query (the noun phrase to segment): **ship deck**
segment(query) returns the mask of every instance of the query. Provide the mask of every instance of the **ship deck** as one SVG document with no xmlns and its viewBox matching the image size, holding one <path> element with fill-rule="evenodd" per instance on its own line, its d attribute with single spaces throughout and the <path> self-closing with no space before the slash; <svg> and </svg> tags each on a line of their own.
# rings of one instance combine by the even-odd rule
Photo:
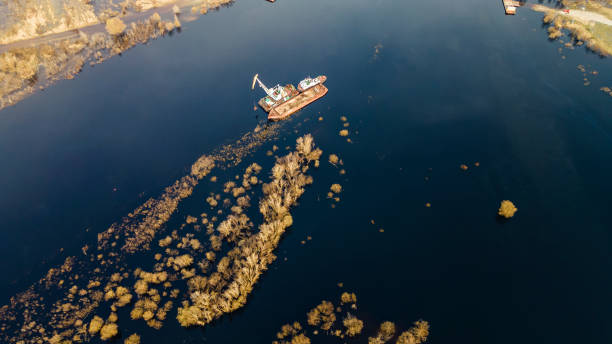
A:
<svg viewBox="0 0 612 344">
<path fill-rule="evenodd" d="M 283 119 L 298 111 L 311 103 L 324 96 L 328 91 L 328 90 L 324 85 L 320 84 L 313 87 L 283 103 L 279 105 L 272 108 L 269 113 L 268 119 L 274 121 Z"/>
</svg>

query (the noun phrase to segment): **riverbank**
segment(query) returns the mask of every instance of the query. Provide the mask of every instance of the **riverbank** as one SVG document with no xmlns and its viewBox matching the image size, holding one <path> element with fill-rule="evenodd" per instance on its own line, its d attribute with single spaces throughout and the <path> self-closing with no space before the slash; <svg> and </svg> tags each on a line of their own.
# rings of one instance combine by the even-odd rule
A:
<svg viewBox="0 0 612 344">
<path fill-rule="evenodd" d="M 13 34 L 6 35 L 1 42 L 11 42 L 6 44 L 0 44 L 0 109 L 13 105 L 37 91 L 45 88 L 59 80 L 74 78 L 86 64 L 95 65 L 121 53 L 138 44 L 143 44 L 153 39 L 168 35 L 181 27 L 181 21 L 192 21 L 211 10 L 231 4 L 232 0 L 181 0 L 157 2 L 157 7 L 137 1 L 131 11 L 126 8 L 119 11 L 108 9 L 98 15 L 88 16 L 88 20 L 76 21 L 70 26 L 56 26 L 44 32 L 30 30 L 36 23 L 34 18 L 21 18 L 21 29 L 10 29 L 5 31 Z M 113 15 L 127 25 L 121 34 L 110 34 L 104 24 L 109 15 Z M 74 10 L 65 12 L 66 18 L 75 15 Z M 38 25 L 45 21 L 39 18 Z M 6 18 L 12 20 L 16 18 Z"/>
<path fill-rule="evenodd" d="M 612 9 L 599 4 L 584 3 L 580 1 L 563 0 L 564 9 L 556 9 L 541 5 L 534 5 L 530 7 L 535 11 L 546 13 L 542 20 L 545 24 L 549 25 L 548 29 L 549 39 L 554 40 L 558 39 L 564 36 L 563 30 L 567 30 L 575 45 L 584 45 L 589 49 L 603 56 L 608 56 L 612 55 Z M 612 7 L 612 0 L 610 4 Z"/>
</svg>

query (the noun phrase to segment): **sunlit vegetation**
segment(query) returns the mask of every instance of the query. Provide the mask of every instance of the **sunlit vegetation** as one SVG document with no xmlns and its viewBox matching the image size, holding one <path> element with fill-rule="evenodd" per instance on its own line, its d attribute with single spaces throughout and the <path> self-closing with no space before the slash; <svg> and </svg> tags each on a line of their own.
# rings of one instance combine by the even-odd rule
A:
<svg viewBox="0 0 612 344">
<path fill-rule="evenodd" d="M 568 30 L 570 38 L 574 41 L 569 45 L 580 45 L 584 44 L 587 48 L 603 56 L 607 56 L 612 55 L 612 27 L 601 23 L 592 23 L 581 20 L 577 17 L 560 14 L 556 9 L 552 9 L 544 6 L 535 5 L 533 8 L 537 11 L 545 12 L 547 14 L 542 19 L 545 25 L 549 25 L 547 30 L 549 39 L 553 40 L 557 40 L 565 35 L 562 30 Z M 600 13 L 612 19 L 612 10 L 597 4 L 583 3 L 573 0 L 565 0 L 561 2 L 568 8 L 575 8 L 586 5 L 591 12 Z"/>
<path fill-rule="evenodd" d="M 386 321 L 381 324 L 379 329 L 375 337 L 368 337 L 368 344 L 382 344 L 388 342 L 395 334 L 395 324 L 389 321 Z"/>
<path fill-rule="evenodd" d="M 507 200 L 503 200 L 498 211 L 498 214 L 506 218 L 510 218 L 513 217 L 517 210 L 515 206 L 512 202 Z"/>
<path fill-rule="evenodd" d="M 76 0 L 48 1 L 23 0 L 0 2 L 0 12 L 4 21 L 0 27 L 0 45 L 38 37 L 42 42 L 25 48 L 17 47 L 0 55 L 0 109 L 16 103 L 37 90 L 49 86 L 60 79 L 71 79 L 80 72 L 85 64 L 96 64 L 124 52 L 137 44 L 144 44 L 150 40 L 164 36 L 181 27 L 181 22 L 176 14 L 165 21 L 156 11 L 147 18 L 145 13 L 139 13 L 167 3 L 171 3 L 175 0 L 142 1 L 138 0 L 124 1 L 116 4 L 112 1 L 104 1 L 96 2 Z M 105 24 L 102 29 L 90 34 L 77 30 L 62 40 L 45 39 L 41 36 L 53 33 L 60 33 L 94 25 L 100 23 Z M 233 0 L 201 0 L 202 14 L 221 6 L 231 4 Z"/>
<path fill-rule="evenodd" d="M 108 340 L 117 335 L 118 333 L 118 328 L 117 324 L 111 322 L 107 322 L 100 330 L 100 338 L 103 340 Z"/>
<path fill-rule="evenodd" d="M 354 304 L 357 302 L 356 295 L 355 293 L 351 293 L 345 292 L 341 294 L 341 303 L 344 304 L 352 303 Z"/>
<path fill-rule="evenodd" d="M 106 22 L 105 28 L 107 32 L 111 35 L 118 35 L 124 32 L 124 31 L 126 27 L 125 23 L 119 18 L 118 17 L 109 18 Z"/>
<path fill-rule="evenodd" d="M 317 337 L 326 336 L 340 337 L 344 343 L 364 341 L 363 333 L 372 333 L 368 337 L 368 344 L 380 344 L 393 342 L 396 337 L 395 344 L 420 344 L 426 341 L 429 334 L 429 326 L 428 322 L 421 320 L 414 322 L 413 326 L 399 335 L 395 323 L 386 320 L 376 328 L 367 330 L 365 322 L 342 308 L 350 303 L 353 310 L 357 310 L 356 301 L 356 294 L 345 292 L 340 297 L 340 306 L 335 307 L 332 302 L 324 301 L 307 313 L 306 317 L 308 326 L 304 327 L 297 321 L 290 324 L 283 325 L 276 335 L 276 340 L 272 341 L 273 344 L 301 343 L 301 340 Z M 342 318 L 341 322 L 335 321 Z"/>
<path fill-rule="evenodd" d="M 140 344 L 140 337 L 139 335 L 134 333 L 134 334 L 131 335 L 124 340 L 124 344 Z"/>
<path fill-rule="evenodd" d="M 99 332 L 102 327 L 104 323 L 104 321 L 101 317 L 97 316 L 94 316 L 90 322 L 89 325 L 88 330 L 89 334 L 95 334 Z"/>
<path fill-rule="evenodd" d="M 612 89 L 610 87 L 604 86 L 606 87 L 601 87 L 600 90 L 605 93 L 606 93 L 611 96 L 612 96 Z"/>
<path fill-rule="evenodd" d="M 331 191 L 337 194 L 341 192 L 342 190 L 342 188 L 340 184 L 334 183 L 336 184 L 332 184 L 330 188 Z"/>
<path fill-rule="evenodd" d="M 68 257 L 61 266 L 52 269 L 38 282 L 22 293 L 10 299 L 10 304 L 0 308 L 0 341 L 10 343 L 76 343 L 89 342 L 96 338 L 112 341 L 118 334 L 121 314 L 118 309 L 133 304 L 128 310 L 130 318 L 143 320 L 150 328 L 159 329 L 172 312 L 173 300 L 181 297 L 181 290 L 172 286 L 183 278 L 189 286 L 199 285 L 188 282 L 199 276 L 198 272 L 206 273 L 217 260 L 217 270 L 207 277 L 206 287 L 223 288 L 227 279 L 235 272 L 234 260 L 236 251 L 226 256 L 221 254 L 218 261 L 213 251 L 206 252 L 207 240 L 201 241 L 193 233 L 200 233 L 200 223 L 206 225 L 206 234 L 211 237 L 210 249 L 220 249 L 221 237 L 212 235 L 218 218 L 202 214 L 200 220 L 194 216 L 182 217 L 181 231 L 173 230 L 160 238 L 155 236 L 166 230 L 164 226 L 180 200 L 190 195 L 194 187 L 218 164 L 223 168 L 235 166 L 248 154 L 276 133 L 277 125 L 271 125 L 260 129 L 257 133 L 249 133 L 233 144 L 224 147 L 210 155 L 204 156 L 193 164 L 189 175 L 180 179 L 157 199 L 150 199 L 121 221 L 114 224 L 106 231 L 99 234 L 97 247 L 85 245 L 81 251 L 85 258 Z M 127 263 L 130 256 L 151 249 L 163 250 L 149 256 L 154 267 L 147 272 L 139 268 L 132 270 Z M 249 195 L 242 195 L 236 199 L 235 207 L 243 209 L 251 204 Z M 253 165 L 248 174 L 248 181 L 260 167 Z M 155 240 L 160 245 L 148 245 Z M 100 314 L 108 314 L 106 321 Z M 284 224 L 290 223 L 285 217 Z"/>
<path fill-rule="evenodd" d="M 426 340 L 429 335 L 429 323 L 420 319 L 419 321 L 414 322 L 413 326 L 407 331 L 401 333 L 398 338 L 396 344 L 420 344 L 426 341 Z"/>
<path fill-rule="evenodd" d="M 271 181 L 262 185 L 264 197 L 260 200 L 259 209 L 264 221 L 259 227 L 259 231 L 252 234 L 243 231 L 249 227 L 248 219 L 244 214 L 238 215 L 232 214 L 217 227 L 221 237 L 237 245 L 217 264 L 217 271 L 210 275 L 204 288 L 191 291 L 190 302 L 185 300 L 178 310 L 177 319 L 182 326 L 204 325 L 226 313 L 231 312 L 243 306 L 259 277 L 276 258 L 273 252 L 286 228 L 292 225 L 293 221 L 289 210 L 303 193 L 306 185 L 312 183 L 312 178 L 305 174 L 310 163 L 320 158 L 322 151 L 314 148 L 313 136 L 307 135 L 297 140 L 296 150 L 278 159 L 272 170 Z M 234 189 L 233 182 L 227 182 L 224 187 L 226 193 Z"/>
<path fill-rule="evenodd" d="M 338 163 L 339 159 L 337 155 L 335 154 L 330 154 L 329 157 L 329 162 L 334 165 L 336 165 Z"/>
<path fill-rule="evenodd" d="M 310 325 L 319 327 L 323 330 L 329 330 L 333 325 L 336 320 L 336 316 L 334 312 L 334 306 L 331 302 L 327 301 L 322 301 L 319 305 L 314 308 L 307 314 L 308 318 L 308 324 Z"/>
</svg>

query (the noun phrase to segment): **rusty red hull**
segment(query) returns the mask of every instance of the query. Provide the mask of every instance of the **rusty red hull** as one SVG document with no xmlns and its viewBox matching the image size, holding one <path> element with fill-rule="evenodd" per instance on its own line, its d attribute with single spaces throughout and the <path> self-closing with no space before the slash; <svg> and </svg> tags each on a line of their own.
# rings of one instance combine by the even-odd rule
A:
<svg viewBox="0 0 612 344">
<path fill-rule="evenodd" d="M 324 85 L 320 84 L 308 89 L 302 93 L 279 105 L 272 108 L 269 113 L 268 119 L 272 121 L 276 121 L 284 119 L 322 97 L 329 91 Z"/>
</svg>

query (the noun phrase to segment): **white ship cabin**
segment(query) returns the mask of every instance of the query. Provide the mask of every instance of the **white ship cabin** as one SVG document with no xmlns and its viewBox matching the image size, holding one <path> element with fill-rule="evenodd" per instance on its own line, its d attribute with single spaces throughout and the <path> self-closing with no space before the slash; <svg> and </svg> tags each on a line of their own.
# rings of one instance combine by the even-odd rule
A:
<svg viewBox="0 0 612 344">
<path fill-rule="evenodd" d="M 284 88 L 279 85 L 277 85 L 272 88 L 271 88 L 269 93 L 268 94 L 270 97 L 276 101 L 278 101 L 287 96 L 287 94 Z"/>
</svg>

